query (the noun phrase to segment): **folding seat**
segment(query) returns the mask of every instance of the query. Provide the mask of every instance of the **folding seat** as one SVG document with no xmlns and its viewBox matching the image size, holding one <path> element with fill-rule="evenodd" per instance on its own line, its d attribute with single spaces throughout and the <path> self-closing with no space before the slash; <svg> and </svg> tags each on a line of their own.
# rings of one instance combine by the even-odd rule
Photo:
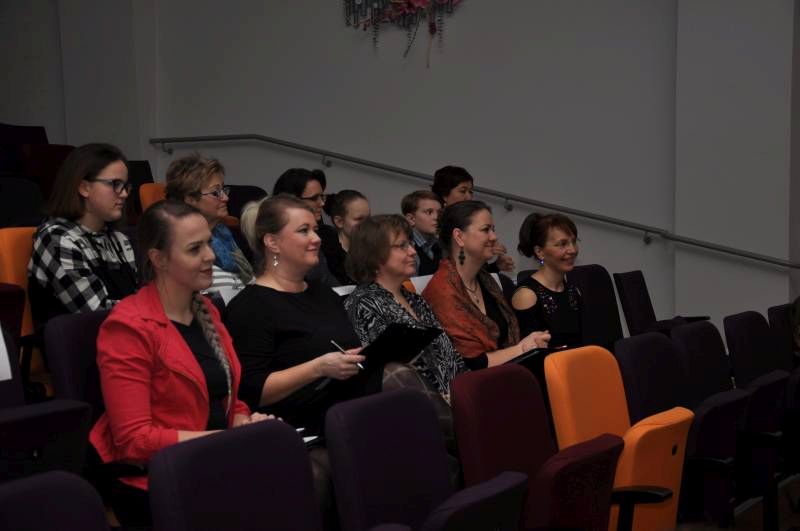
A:
<svg viewBox="0 0 800 531">
<path fill-rule="evenodd" d="M 42 126 L 25 126 L 0 123 L 0 144 L 13 144 L 17 145 L 24 144 L 48 144 L 48 138 L 46 133 L 46 129 Z"/>
<path fill-rule="evenodd" d="M 685 317 L 679 316 L 666 320 L 657 320 L 654 311 L 649 293 L 642 271 L 636 270 L 623 273 L 614 273 L 613 275 L 622 308 L 627 324 L 630 336 L 632 336 L 648 332 L 662 332 L 668 334 L 671 329 L 679 325 L 700 320 L 708 320 L 709 316 L 699 316 Z"/>
<path fill-rule="evenodd" d="M 38 185 L 34 182 L 20 177 L 1 177 L 0 182 L 0 228 L 26 226 L 38 226 L 44 218 L 42 195 Z"/>
<path fill-rule="evenodd" d="M 292 427 L 278 420 L 267 420 L 167 447 L 152 457 L 149 467 L 149 483 L 150 501 L 156 530 L 177 531 L 229 530 L 240 531 L 271 529 L 289 529 L 303 531 L 321 530 L 321 520 L 313 488 L 311 467 L 306 449 L 301 438 Z"/>
<path fill-rule="evenodd" d="M 584 345 L 597 345 L 613 352 L 615 342 L 623 336 L 618 307 L 613 285 L 608 271 L 602 266 L 595 264 L 575 266 L 567 276 L 568 280 L 576 285 L 582 294 L 582 305 L 581 325 Z"/>
<path fill-rule="evenodd" d="M 146 210 L 153 204 L 166 198 L 166 186 L 162 183 L 142 183 L 139 188 L 139 195 L 142 211 Z"/>
<path fill-rule="evenodd" d="M 20 336 L 20 344 L 22 348 L 22 356 L 20 364 L 22 381 L 27 385 L 29 381 L 31 360 L 33 355 L 34 339 L 34 326 L 27 294 L 28 283 L 27 268 L 33 249 L 33 238 L 35 227 L 0 228 L 0 282 L 18 285 L 26 292 L 26 299 Z"/>
<path fill-rule="evenodd" d="M 793 315 L 795 304 L 783 304 L 768 308 L 768 319 L 770 327 L 777 342 L 776 346 L 779 350 L 781 356 L 791 357 L 794 366 L 797 366 L 800 361 L 800 354 L 795 354 L 796 349 L 794 335 Z"/>
<path fill-rule="evenodd" d="M 506 472 L 488 481 L 455 493 L 451 482 L 444 440 L 434 407 L 422 393 L 412 390 L 398 390 L 369 396 L 337 404 L 328 411 L 325 429 L 340 520 L 343 530 L 362 531 L 385 522 L 405 525 L 415 529 L 433 530 L 437 529 L 514 530 L 519 529 L 521 511 L 527 488 L 527 475 L 517 472 Z"/>
<path fill-rule="evenodd" d="M 511 364 L 465 373 L 454 379 L 451 390 L 454 423 L 465 483 L 469 486 L 481 483 L 508 469 L 525 473 L 529 479 L 523 522 L 524 529 L 551 528 L 596 531 L 608 529 L 612 490 L 617 462 L 624 443 L 619 436 L 605 434 L 558 451 L 552 437 L 541 391 L 535 377 L 523 367 Z"/>
<path fill-rule="evenodd" d="M 19 286 L 14 284 L 0 283 L 0 324 L 10 337 L 11 340 L 14 345 L 19 345 L 24 311 L 26 299 L 24 289 Z"/>
<path fill-rule="evenodd" d="M 645 418 L 636 423 L 631 422 L 619 367 L 613 355 L 602 347 L 589 346 L 555 353 L 545 358 L 545 373 L 559 448 L 563 449 L 606 433 L 622 436 L 626 444 L 617 467 L 614 487 L 618 488 L 643 485 L 652 485 L 664 489 L 672 496 L 664 496 L 661 502 L 636 506 L 633 516 L 633 528 L 639 531 L 661 531 L 675 528 L 687 437 L 694 415 L 688 409 L 676 407 Z M 612 508 L 611 530 L 616 528 L 617 510 Z M 620 520 L 627 519 L 630 515 L 619 511 Z"/>
<path fill-rule="evenodd" d="M 248 203 L 252 201 L 257 201 L 267 196 L 267 191 L 260 187 L 248 185 L 230 185 L 230 191 L 228 209 L 229 214 L 234 217 L 239 218 L 243 207 Z"/>
<path fill-rule="evenodd" d="M 740 502 L 752 497 L 766 494 L 764 517 L 768 519 L 777 516 L 777 499 L 773 496 L 776 485 L 774 479 L 777 463 L 777 452 L 780 441 L 781 403 L 786 383 L 786 375 L 779 373 L 768 374 L 748 382 L 736 380 L 736 387 L 750 394 L 745 416 L 736 443 L 735 475 L 736 479 L 736 499 Z M 684 387 L 690 404 L 699 404 L 708 396 L 735 388 L 731 375 L 731 357 L 727 356 L 721 335 L 715 326 L 709 322 L 695 322 L 676 327 L 672 332 L 672 338 L 688 372 Z M 765 520 L 764 529 L 774 528 L 774 524 L 769 520 Z"/>
<path fill-rule="evenodd" d="M 75 148 L 75 146 L 69 145 L 47 144 L 25 144 L 20 147 L 23 160 L 23 174 L 38 184 L 45 200 L 50 197 L 57 174 L 64 161 Z"/>
<path fill-rule="evenodd" d="M 18 363 L 16 347 L 8 334 L 0 330 L 0 482 L 54 469 L 80 472 L 83 466 L 90 421 L 90 408 L 86 403 L 72 400 L 53 400 L 26 406 Z"/>
<path fill-rule="evenodd" d="M 67 530 L 96 531 L 109 531 L 105 511 L 100 495 L 84 480 L 75 474 L 59 471 L 53 471 L 10 482 L 0 485 L 0 528 L 18 531 Z"/>
<path fill-rule="evenodd" d="M 140 216 L 143 211 L 139 191 L 141 185 L 154 182 L 152 171 L 149 161 L 145 160 L 128 160 L 128 181 L 133 186 L 126 202 L 125 209 L 126 213 L 125 217 L 128 225 L 136 225 Z"/>
<path fill-rule="evenodd" d="M 721 389 L 706 395 L 698 393 L 690 398 L 693 391 L 685 383 L 702 379 L 705 375 L 697 374 L 689 375 L 689 369 L 668 337 L 660 333 L 650 332 L 617 341 L 615 353 L 623 379 L 631 422 L 636 423 L 643 419 L 677 406 L 683 406 L 694 411 L 695 416 L 686 445 L 686 468 L 683 479 L 681 505 L 684 514 L 690 517 L 706 514 L 723 526 L 731 525 L 733 518 L 735 491 L 734 463 L 736 456 L 736 442 L 739 428 L 744 420 L 750 392 L 734 389 Z"/>
</svg>

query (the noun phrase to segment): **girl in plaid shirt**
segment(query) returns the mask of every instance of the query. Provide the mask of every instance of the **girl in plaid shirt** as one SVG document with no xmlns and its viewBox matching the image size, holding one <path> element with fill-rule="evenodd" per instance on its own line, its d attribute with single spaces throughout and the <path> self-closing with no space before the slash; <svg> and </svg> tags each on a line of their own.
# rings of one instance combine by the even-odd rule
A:
<svg viewBox="0 0 800 531">
<path fill-rule="evenodd" d="M 113 224 L 122 218 L 125 202 L 132 188 L 128 180 L 127 160 L 119 149 L 109 144 L 88 144 L 77 148 L 67 157 L 59 170 L 48 205 L 48 218 L 37 230 L 34 236 L 33 252 L 28 266 L 30 299 L 35 319 L 42 324 L 55 315 L 112 308 L 119 300 L 136 291 L 137 281 L 134 251 L 128 238 L 122 233 L 113 229 Z"/>
</svg>

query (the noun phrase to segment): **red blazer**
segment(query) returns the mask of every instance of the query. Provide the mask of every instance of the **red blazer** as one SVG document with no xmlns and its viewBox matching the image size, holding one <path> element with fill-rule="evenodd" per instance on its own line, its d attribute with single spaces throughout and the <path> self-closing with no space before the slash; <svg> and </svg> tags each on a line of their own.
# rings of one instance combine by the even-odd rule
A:
<svg viewBox="0 0 800 531">
<path fill-rule="evenodd" d="M 479 273 L 481 285 L 485 288 L 484 293 L 495 299 L 508 325 L 508 333 L 506 343 L 498 346 L 499 329 L 497 324 L 482 312 L 473 304 L 451 259 L 445 258 L 439 262 L 439 267 L 427 285 L 422 294 L 430 305 L 456 349 L 465 358 L 473 358 L 485 353 L 490 352 L 516 344 L 520 340 L 518 323 L 512 309 L 504 297 L 499 287 L 490 274 L 482 269 Z"/>
<path fill-rule="evenodd" d="M 106 410 L 91 430 L 90 441 L 104 462 L 120 460 L 145 464 L 160 449 L 178 443 L 178 430 L 201 431 L 206 429 L 209 412 L 209 401 L 206 380 L 199 364 L 180 333 L 166 316 L 155 285 L 151 282 L 134 294 L 122 300 L 112 311 L 101 327 L 97 341 L 97 360 Z M 228 332 L 222 324 L 217 310 L 207 298 L 205 302 L 229 359 L 231 370 L 233 403 L 227 420 L 230 427 L 235 414 L 250 414 L 245 403 L 237 399 L 241 369 Z M 143 477 L 126 480 L 130 485 L 147 489 L 147 479 Z"/>
</svg>

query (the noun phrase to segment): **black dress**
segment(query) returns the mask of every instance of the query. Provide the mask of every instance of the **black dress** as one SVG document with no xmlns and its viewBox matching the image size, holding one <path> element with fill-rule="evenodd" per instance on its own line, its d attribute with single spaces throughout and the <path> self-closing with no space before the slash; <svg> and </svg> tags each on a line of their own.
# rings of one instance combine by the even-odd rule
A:
<svg viewBox="0 0 800 531">
<path fill-rule="evenodd" d="M 329 270 L 341 285 L 353 285 L 357 283 L 347 274 L 345 264 L 348 254 L 341 245 L 336 229 L 327 225 L 321 225 L 318 230 L 321 240 L 320 252 L 324 256 Z"/>
<path fill-rule="evenodd" d="M 289 293 L 254 284 L 245 287 L 228 305 L 225 322 L 231 336 L 242 367 L 242 377 L 238 396 L 254 410 L 274 414 L 297 427 L 305 427 L 309 433 L 321 433 L 325 412 L 335 403 L 380 388 L 380 380 L 375 389 L 367 374 L 362 373 L 344 381 L 319 379 L 297 390 L 275 403 L 265 406 L 260 405 L 264 383 L 272 372 L 290 368 L 336 350 L 330 342 L 334 340 L 345 349 L 362 346 L 352 327 L 339 296 L 328 287 L 309 281 L 306 291 L 298 293 Z"/>
<path fill-rule="evenodd" d="M 565 345 L 571 348 L 582 346 L 581 319 L 581 294 L 577 287 L 565 280 L 563 292 L 550 291 L 531 276 L 518 283 L 517 289 L 526 288 L 531 289 L 538 299 L 535 305 L 525 310 L 514 310 L 519 323 L 521 336 L 524 337 L 532 332 L 548 330 L 551 335 L 550 346 L 555 347 Z"/>
</svg>

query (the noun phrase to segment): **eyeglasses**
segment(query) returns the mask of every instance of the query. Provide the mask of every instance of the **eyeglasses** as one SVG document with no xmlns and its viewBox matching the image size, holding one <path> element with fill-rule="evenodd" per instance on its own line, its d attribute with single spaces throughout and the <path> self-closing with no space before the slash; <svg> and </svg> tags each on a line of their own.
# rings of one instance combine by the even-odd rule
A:
<svg viewBox="0 0 800 531">
<path fill-rule="evenodd" d="M 113 179 L 109 180 L 105 179 L 86 179 L 90 182 L 99 182 L 111 187 L 116 194 L 120 195 L 124 190 L 127 194 L 131 192 L 133 185 L 126 180 L 118 179 Z"/>
<path fill-rule="evenodd" d="M 407 251 L 412 244 L 409 240 L 404 240 L 399 243 L 395 244 L 391 244 L 391 248 L 395 248 L 399 249 L 403 251 Z"/>
<path fill-rule="evenodd" d="M 223 193 L 226 197 L 230 197 L 230 186 L 222 186 L 221 188 L 215 189 L 209 192 L 204 193 L 200 192 L 197 195 L 202 196 L 210 195 L 214 197 L 218 200 L 222 199 Z"/>
<path fill-rule="evenodd" d="M 325 193 L 319 193 L 314 195 L 306 197 L 301 197 L 302 200 L 313 202 L 322 201 L 320 202 L 325 203 L 327 197 Z"/>
<path fill-rule="evenodd" d="M 577 249 L 580 242 L 580 240 L 576 238 L 569 240 L 561 240 L 557 242 L 547 244 L 550 245 L 560 250 L 564 250 L 570 246 Z"/>
</svg>

